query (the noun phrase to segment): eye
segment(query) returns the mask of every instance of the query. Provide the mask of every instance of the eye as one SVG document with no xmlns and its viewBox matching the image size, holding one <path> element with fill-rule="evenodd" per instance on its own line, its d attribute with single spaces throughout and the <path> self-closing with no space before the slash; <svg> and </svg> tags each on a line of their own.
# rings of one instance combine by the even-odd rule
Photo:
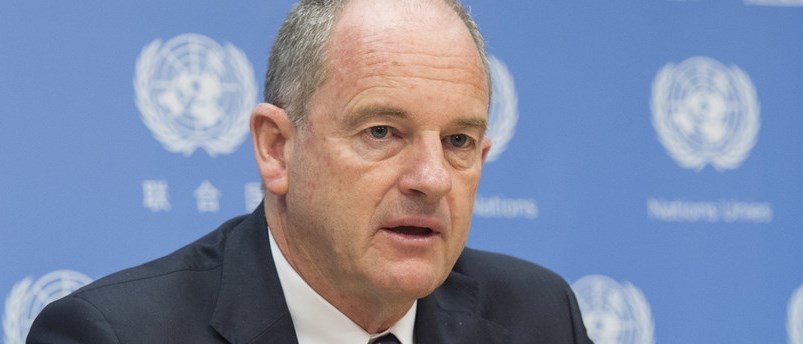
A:
<svg viewBox="0 0 803 344">
<path fill-rule="evenodd" d="M 383 139 L 387 137 L 390 131 L 388 126 L 376 126 L 374 127 L 370 127 L 368 131 L 372 138 L 379 139 Z"/>
<path fill-rule="evenodd" d="M 463 134 L 457 134 L 453 135 L 450 135 L 448 139 L 450 144 L 455 147 L 458 148 L 464 148 L 468 146 L 470 142 L 470 138 L 467 135 Z"/>
</svg>

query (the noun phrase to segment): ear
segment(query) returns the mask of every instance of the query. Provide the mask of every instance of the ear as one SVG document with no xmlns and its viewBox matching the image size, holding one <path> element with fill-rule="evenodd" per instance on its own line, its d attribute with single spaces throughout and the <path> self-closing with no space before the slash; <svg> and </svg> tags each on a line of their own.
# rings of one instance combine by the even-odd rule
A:
<svg viewBox="0 0 803 344">
<path fill-rule="evenodd" d="M 485 136 L 483 139 L 482 146 L 482 163 L 484 163 L 489 152 L 491 147 L 491 140 L 489 137 Z"/>
<path fill-rule="evenodd" d="M 291 147 L 287 143 L 295 132 L 294 128 L 284 110 L 271 104 L 261 103 L 255 107 L 252 113 L 250 124 L 256 162 L 266 191 L 278 196 L 286 194 L 288 190 L 288 177 L 286 161 L 290 153 L 286 150 Z"/>
</svg>

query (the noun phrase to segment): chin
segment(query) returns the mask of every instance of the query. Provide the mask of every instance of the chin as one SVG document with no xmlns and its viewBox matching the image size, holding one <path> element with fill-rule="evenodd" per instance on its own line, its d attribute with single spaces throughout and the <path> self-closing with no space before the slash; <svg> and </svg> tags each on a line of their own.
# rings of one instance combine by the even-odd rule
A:
<svg viewBox="0 0 803 344">
<path fill-rule="evenodd" d="M 417 299 L 422 298 L 432 293 L 435 289 L 441 285 L 448 275 L 449 271 L 442 268 L 436 268 L 429 264 L 424 266 L 417 264 L 405 264 L 407 266 L 391 268 L 384 271 L 382 282 L 382 288 L 388 290 L 389 293 L 396 294 L 401 297 Z"/>
</svg>

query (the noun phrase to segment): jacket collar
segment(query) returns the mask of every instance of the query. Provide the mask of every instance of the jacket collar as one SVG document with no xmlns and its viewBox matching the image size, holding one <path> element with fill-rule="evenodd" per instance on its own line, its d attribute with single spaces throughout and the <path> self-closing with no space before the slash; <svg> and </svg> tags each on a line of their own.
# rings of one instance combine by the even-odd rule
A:
<svg viewBox="0 0 803 344">
<path fill-rule="evenodd" d="M 446 343 L 482 343 L 497 344 L 508 343 L 509 330 L 494 322 L 483 318 L 477 309 L 477 301 L 479 290 L 478 283 L 472 278 L 457 272 L 452 271 L 446 281 L 432 294 L 419 300 L 415 328 L 415 338 L 416 344 Z"/>
<path fill-rule="evenodd" d="M 210 325 L 223 337 L 232 343 L 297 343 L 292 320 L 286 304 L 270 249 L 264 209 L 261 204 L 251 215 L 225 233 L 227 237 L 224 248 L 220 290 Z M 448 343 L 479 343 L 500 344 L 508 342 L 508 330 L 497 324 L 481 317 L 477 309 L 478 283 L 471 277 L 452 271 L 446 281 L 434 293 L 418 301 L 415 328 L 415 344 Z"/>
<path fill-rule="evenodd" d="M 295 332 L 270 251 L 264 208 L 261 204 L 254 212 L 233 228 L 223 234 L 227 236 L 224 248 L 220 287 L 217 301 L 210 325 L 223 337 L 232 343 L 297 343 Z"/>
</svg>

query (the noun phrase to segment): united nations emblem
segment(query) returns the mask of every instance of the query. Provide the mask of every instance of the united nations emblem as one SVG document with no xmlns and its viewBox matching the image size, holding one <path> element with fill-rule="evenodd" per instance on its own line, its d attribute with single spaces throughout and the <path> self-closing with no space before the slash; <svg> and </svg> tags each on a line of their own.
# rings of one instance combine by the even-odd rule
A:
<svg viewBox="0 0 803 344">
<path fill-rule="evenodd" d="M 630 283 L 621 284 L 606 276 L 598 275 L 591 275 L 584 277 L 572 284 L 572 288 L 576 294 L 586 327 L 590 338 L 597 344 L 654 344 L 654 325 L 651 315 L 650 308 L 642 292 Z"/>
<path fill-rule="evenodd" d="M 63 297 L 92 281 L 89 277 L 79 272 L 68 270 L 57 270 L 43 276 L 34 282 L 31 277 L 27 277 L 13 286 L 5 302 L 5 310 L 3 318 L 4 339 L 6 344 L 20 344 L 24 343 L 33 321 L 38 314 L 47 304 Z"/>
<path fill-rule="evenodd" d="M 788 344 L 803 344 L 803 286 L 799 287 L 790 300 L 788 308 L 787 327 L 789 337 Z"/>
<path fill-rule="evenodd" d="M 169 151 L 189 156 L 198 148 L 203 148 L 211 156 L 233 153 L 247 136 L 250 111 L 256 101 L 256 89 L 253 68 L 243 52 L 231 44 L 221 46 L 209 38 L 198 34 L 184 34 L 173 38 L 164 43 L 157 39 L 146 46 L 138 57 L 134 82 L 137 106 L 141 113 L 143 121 L 158 141 Z"/>
<path fill-rule="evenodd" d="M 489 61 L 492 83 L 492 96 L 489 114 L 489 121 L 486 135 L 492 140 L 492 146 L 486 158 L 487 163 L 493 161 L 503 153 L 514 134 L 514 130 L 518 119 L 517 98 L 513 77 L 505 65 L 502 61 L 493 56 L 489 56 Z"/>
<path fill-rule="evenodd" d="M 653 83 L 651 106 L 652 110 L 652 121 L 658 135 L 659 140 L 680 166 L 699 171 L 709 164 L 719 171 L 737 168 L 747 156 L 755 144 L 760 125 L 759 108 L 755 89 L 746 73 L 735 66 L 727 67 L 713 59 L 705 57 L 694 57 L 684 61 L 679 65 L 668 64 L 659 71 Z"/>
</svg>

